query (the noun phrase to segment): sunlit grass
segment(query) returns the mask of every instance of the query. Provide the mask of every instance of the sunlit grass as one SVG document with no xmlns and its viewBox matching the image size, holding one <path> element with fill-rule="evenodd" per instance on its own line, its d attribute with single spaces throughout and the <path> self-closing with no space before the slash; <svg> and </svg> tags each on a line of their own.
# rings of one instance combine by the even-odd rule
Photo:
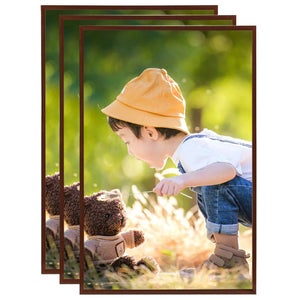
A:
<svg viewBox="0 0 300 300">
<path fill-rule="evenodd" d="M 179 207 L 175 197 L 155 197 L 146 193 L 140 192 L 136 186 L 132 186 L 132 194 L 134 195 L 135 201 L 132 206 L 127 208 L 128 221 L 125 230 L 132 228 L 138 228 L 144 231 L 146 241 L 138 247 L 127 250 L 127 254 L 133 256 L 138 260 L 146 256 L 150 256 L 156 259 L 161 269 L 158 274 L 153 274 L 147 271 L 144 275 L 138 276 L 122 277 L 118 276 L 114 273 L 107 272 L 105 276 L 100 278 L 94 277 L 93 282 L 88 288 L 101 289 L 105 288 L 114 289 L 217 289 L 251 289 L 252 285 L 251 281 L 241 280 L 238 275 L 226 270 L 218 277 L 211 273 L 202 271 L 194 273 L 193 279 L 191 281 L 188 276 L 184 278 L 180 276 L 180 270 L 188 268 L 197 268 L 207 259 L 214 249 L 214 244 L 209 241 L 206 236 L 205 219 L 199 214 L 197 205 L 186 211 Z M 251 253 L 252 235 L 251 231 L 241 227 L 240 238 L 240 242 L 241 248 Z M 251 268 L 251 258 L 249 262 Z M 87 283 L 89 278 L 85 278 Z"/>
<path fill-rule="evenodd" d="M 171 272 L 181 268 L 190 267 L 195 267 L 208 257 L 213 245 L 206 239 L 205 224 L 204 219 L 198 216 L 198 208 L 195 206 L 186 212 L 182 208 L 178 207 L 177 201 L 175 197 L 157 197 L 157 199 L 146 194 L 139 193 L 137 188 L 133 185 L 132 189 L 136 200 L 131 208 L 127 208 L 128 216 L 128 228 L 137 227 L 143 230 L 147 241 L 139 247 L 130 251 L 131 255 L 139 256 L 141 255 L 154 256 L 163 271 Z"/>
</svg>

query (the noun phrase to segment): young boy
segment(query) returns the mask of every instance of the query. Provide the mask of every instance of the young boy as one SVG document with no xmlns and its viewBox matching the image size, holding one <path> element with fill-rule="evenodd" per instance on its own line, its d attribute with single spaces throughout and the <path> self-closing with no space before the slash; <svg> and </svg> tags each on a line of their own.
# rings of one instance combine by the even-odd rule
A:
<svg viewBox="0 0 300 300">
<path fill-rule="evenodd" d="M 251 143 L 241 140 L 219 135 L 205 128 L 201 133 L 190 134 L 185 121 L 185 101 L 178 85 L 167 73 L 165 69 L 149 68 L 126 84 L 121 93 L 117 96 L 116 100 L 101 111 L 108 116 L 109 125 L 123 141 L 127 146 L 129 154 L 149 164 L 150 168 L 163 169 L 169 156 L 180 170 L 181 175 L 161 180 L 152 190 L 158 195 L 176 195 L 185 188 L 190 187 L 196 194 L 199 208 L 205 218 L 208 238 L 216 244 L 214 253 L 203 264 L 201 268 L 212 269 L 237 267 L 238 271 L 248 272 L 249 268 L 246 258 L 250 257 L 243 250 L 239 249 L 238 236 L 238 223 L 251 227 L 252 223 L 252 148 Z"/>
</svg>

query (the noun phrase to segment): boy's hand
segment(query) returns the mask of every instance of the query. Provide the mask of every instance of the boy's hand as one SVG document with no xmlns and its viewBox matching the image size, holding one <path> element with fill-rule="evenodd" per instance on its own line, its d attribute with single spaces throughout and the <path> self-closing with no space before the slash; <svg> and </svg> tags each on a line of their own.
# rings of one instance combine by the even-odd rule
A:
<svg viewBox="0 0 300 300">
<path fill-rule="evenodd" d="M 237 175 L 235 167 L 228 163 L 219 162 L 211 164 L 203 168 L 177 176 L 169 178 L 165 178 L 159 182 L 153 190 L 158 196 L 168 195 L 166 196 L 177 195 L 181 191 L 187 187 L 200 186 L 214 185 L 223 183 L 228 181 L 232 179 Z"/>
<path fill-rule="evenodd" d="M 172 196 L 176 195 L 185 188 L 184 181 L 182 180 L 182 176 L 178 176 L 170 178 L 165 178 L 162 180 L 154 187 L 153 192 L 154 192 L 159 196 L 167 195 L 168 196 Z"/>
</svg>

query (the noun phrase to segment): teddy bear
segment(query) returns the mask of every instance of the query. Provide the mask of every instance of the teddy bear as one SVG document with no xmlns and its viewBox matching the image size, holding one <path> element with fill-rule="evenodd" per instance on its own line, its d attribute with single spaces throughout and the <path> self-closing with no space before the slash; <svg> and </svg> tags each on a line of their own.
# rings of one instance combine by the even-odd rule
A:
<svg viewBox="0 0 300 300">
<path fill-rule="evenodd" d="M 54 174 L 45 176 L 45 182 L 44 205 L 45 213 L 46 217 L 44 230 L 45 236 L 45 240 L 43 240 L 45 247 L 45 258 L 46 268 L 53 269 L 60 269 L 60 177 L 58 172 Z"/>
<path fill-rule="evenodd" d="M 126 248 L 133 248 L 142 244 L 145 239 L 143 231 L 135 229 L 132 229 L 125 232 L 121 230 L 125 227 L 127 220 L 126 209 L 120 191 L 116 189 L 109 191 L 102 190 L 89 196 L 84 196 L 84 214 L 83 218 L 84 228 L 87 237 L 84 243 L 85 258 L 92 261 L 98 273 L 108 270 L 121 274 L 126 269 L 125 273 L 129 273 L 137 275 L 144 273 L 148 271 L 155 274 L 159 271 L 159 266 L 153 257 L 144 257 L 137 261 L 134 257 L 126 254 Z"/>
<path fill-rule="evenodd" d="M 45 226 L 46 236 L 46 251 L 48 251 L 55 246 L 59 251 L 60 227 L 60 177 L 59 173 L 56 173 L 52 175 L 47 175 L 45 179 L 45 199 L 44 203 L 45 205 L 45 209 L 48 215 Z M 55 244 L 54 246 L 53 241 Z"/>
<path fill-rule="evenodd" d="M 64 220 L 67 227 L 64 231 L 64 263 L 65 261 L 64 269 L 69 273 L 71 272 L 70 268 L 74 269 L 75 267 L 77 274 L 80 261 L 80 182 L 74 182 L 73 184 L 64 186 Z"/>
</svg>

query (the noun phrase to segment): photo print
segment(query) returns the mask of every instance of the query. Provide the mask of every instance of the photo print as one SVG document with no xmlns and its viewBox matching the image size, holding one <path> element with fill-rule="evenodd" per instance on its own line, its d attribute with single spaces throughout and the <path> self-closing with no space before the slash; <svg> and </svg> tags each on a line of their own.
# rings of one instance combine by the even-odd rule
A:
<svg viewBox="0 0 300 300">
<path fill-rule="evenodd" d="M 74 142 L 77 142 L 79 148 L 79 117 L 77 125 L 73 115 L 78 115 L 79 103 L 79 73 L 77 72 L 79 64 L 79 58 L 74 55 L 77 51 L 74 41 L 79 39 L 78 31 L 79 26 L 85 23 L 90 25 L 92 23 L 97 24 L 114 23 L 134 25 L 151 24 L 156 24 L 165 25 L 172 24 L 189 25 L 193 24 L 202 25 L 214 23 L 214 25 L 235 25 L 235 16 L 185 15 L 122 15 L 114 16 L 106 15 L 100 16 L 64 15 L 60 16 L 61 26 L 60 32 L 64 35 L 59 39 L 64 42 L 64 36 L 67 36 L 66 43 L 60 44 L 61 53 L 64 53 L 63 60 L 60 65 L 62 74 L 61 77 L 61 88 L 64 92 L 62 100 L 64 113 L 63 129 L 64 135 L 63 142 L 65 146 L 64 154 L 64 186 L 75 184 L 74 179 L 74 174 L 79 174 L 79 149 L 74 148 Z M 70 280 L 78 280 L 79 276 L 79 269 L 78 258 L 75 262 L 72 249 L 67 251 L 65 246 L 61 244 L 61 249 L 69 253 L 61 263 L 64 267 L 61 269 L 63 278 L 67 282 Z M 69 230 L 64 227 L 64 232 L 69 235 L 71 231 L 77 230 L 74 226 L 79 226 L 79 216 L 77 219 L 78 224 L 63 222 L 66 227 L 72 226 Z M 61 200 L 62 210 L 68 205 L 63 197 Z M 77 244 L 72 243 L 77 247 L 80 234 L 76 231 Z M 79 215 L 79 205 L 78 207 L 78 217 Z"/>
<path fill-rule="evenodd" d="M 80 226 L 81 245 L 80 292 L 85 293 L 230 293 L 254 293 L 256 285 L 256 170 L 255 166 L 256 152 L 256 131 L 255 122 L 256 100 L 256 26 L 109 26 L 81 25 L 80 30 L 80 180 L 81 187 Z M 154 69 L 160 70 L 161 74 L 179 86 L 186 103 L 185 117 L 187 126 L 181 131 L 195 133 L 202 137 L 209 132 L 209 140 L 221 142 L 222 146 L 237 145 L 252 156 L 251 170 L 245 171 L 252 173 L 251 181 L 247 179 L 251 193 L 250 220 L 239 215 L 239 223 L 233 226 L 238 232 L 238 241 L 241 250 L 213 243 L 211 237 L 224 238 L 223 234 L 214 234 L 208 238 L 208 229 L 212 230 L 212 222 L 207 220 L 204 209 L 199 200 L 199 193 L 188 188 L 175 195 L 166 195 L 153 192 L 160 182 L 179 175 L 176 165 L 169 158 L 162 169 L 153 169 L 137 158 L 136 149 L 131 149 L 132 156 L 128 156 L 128 149 L 111 129 L 107 122 L 107 115 L 101 111 L 128 92 L 127 84 L 145 76 Z M 115 235 L 135 231 L 137 236 L 144 235 L 142 239 L 136 238 L 138 243 L 127 248 L 124 262 L 118 265 L 124 249 L 116 247 L 118 255 L 116 264 L 105 259 L 95 250 L 97 244 L 105 233 L 98 230 L 100 225 L 110 219 L 112 205 L 105 209 L 106 213 L 95 213 L 104 209 L 100 206 L 117 200 L 123 202 L 121 211 L 126 222 Z M 135 97 L 134 88 L 130 97 L 125 100 L 127 115 L 138 119 L 138 115 L 131 113 L 130 99 Z M 216 272 L 200 267 L 211 263 L 218 268 Z M 234 271 L 231 266 L 233 259 L 241 267 Z M 145 125 L 144 133 L 152 134 Z M 122 127 L 114 126 L 116 133 Z M 128 256 L 133 263 L 127 263 Z M 93 220 L 92 211 L 97 217 Z M 140 92 L 138 84 L 136 93 Z M 236 171 L 238 175 L 244 172 Z M 225 244 L 229 241 L 222 239 Z"/>
</svg>

